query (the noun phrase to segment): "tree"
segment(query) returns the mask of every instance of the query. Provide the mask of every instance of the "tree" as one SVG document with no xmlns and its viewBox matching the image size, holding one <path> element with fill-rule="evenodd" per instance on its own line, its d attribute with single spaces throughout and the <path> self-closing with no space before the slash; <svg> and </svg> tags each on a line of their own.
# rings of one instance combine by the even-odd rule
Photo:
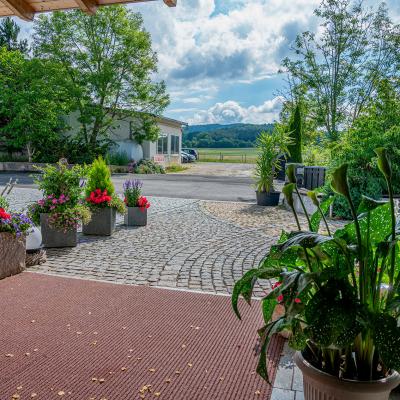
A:
<svg viewBox="0 0 400 400">
<path fill-rule="evenodd" d="M 291 139 L 291 143 L 288 145 L 289 155 L 289 161 L 295 163 L 302 163 L 302 120 L 301 109 L 299 104 L 297 104 L 289 126 L 289 135 Z"/>
<path fill-rule="evenodd" d="M 151 47 L 151 37 L 143 28 L 140 14 L 134 13 L 123 6 L 111 6 L 99 9 L 95 15 L 89 16 L 80 11 L 56 12 L 51 15 L 42 15 L 35 21 L 34 54 L 58 62 L 64 75 L 64 85 L 68 88 L 74 107 L 79 113 L 80 132 L 78 136 L 92 159 L 98 153 L 102 153 L 110 145 L 110 133 L 116 120 L 123 120 L 134 116 L 140 123 L 133 133 L 137 141 L 157 139 L 159 132 L 156 126 L 156 119 L 168 105 L 169 101 L 164 82 L 152 82 L 151 77 L 157 69 L 157 58 Z"/>
<path fill-rule="evenodd" d="M 18 50 L 25 54 L 29 53 L 28 52 L 28 42 L 26 39 L 22 40 L 18 40 L 18 36 L 20 32 L 20 27 L 9 17 L 5 17 L 0 23 L 0 47 L 5 46 L 10 51 L 14 50 Z"/>
<path fill-rule="evenodd" d="M 28 155 L 30 161 L 56 161 L 50 157 L 55 156 L 53 144 L 59 141 L 63 124 L 60 116 L 67 112 L 68 106 L 65 100 L 66 94 L 57 83 L 59 79 L 59 72 L 58 67 L 49 61 L 36 59 L 26 59 L 20 51 L 8 51 L 4 46 L 0 50 L 0 140 L 8 152 L 24 149 Z"/>
<path fill-rule="evenodd" d="M 325 130 L 329 141 L 334 142 L 339 138 L 341 130 L 350 125 L 360 115 L 376 92 L 376 82 L 383 77 L 392 77 L 399 74 L 397 49 L 400 32 L 399 26 L 395 26 L 389 18 L 386 7 L 382 3 L 376 11 L 365 10 L 361 1 L 343 0 L 323 0 L 320 6 L 315 12 L 316 16 L 322 19 L 321 33 L 305 32 L 298 36 L 294 45 L 294 57 L 283 60 L 283 65 L 288 73 L 300 84 L 307 88 L 306 99 L 311 106 L 312 115 L 317 125 Z"/>
</svg>

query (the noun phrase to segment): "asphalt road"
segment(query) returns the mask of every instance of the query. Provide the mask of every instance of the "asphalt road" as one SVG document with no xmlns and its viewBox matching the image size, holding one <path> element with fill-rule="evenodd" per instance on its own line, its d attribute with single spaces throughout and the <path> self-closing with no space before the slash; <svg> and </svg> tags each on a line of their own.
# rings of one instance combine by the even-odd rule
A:
<svg viewBox="0 0 400 400">
<path fill-rule="evenodd" d="M 155 175 L 141 175 L 115 174 L 112 178 L 118 192 L 122 192 L 122 185 L 125 180 L 129 178 L 134 179 L 141 179 L 143 182 L 143 194 L 150 196 L 170 197 L 175 198 L 185 198 L 207 200 L 232 201 L 255 202 L 255 194 L 251 178 L 243 177 L 206 176 L 177 174 Z M 29 173 L 0 173 L 0 186 L 4 186 L 8 182 L 10 178 L 18 178 L 18 186 L 25 187 L 35 187 L 33 180 Z"/>
</svg>

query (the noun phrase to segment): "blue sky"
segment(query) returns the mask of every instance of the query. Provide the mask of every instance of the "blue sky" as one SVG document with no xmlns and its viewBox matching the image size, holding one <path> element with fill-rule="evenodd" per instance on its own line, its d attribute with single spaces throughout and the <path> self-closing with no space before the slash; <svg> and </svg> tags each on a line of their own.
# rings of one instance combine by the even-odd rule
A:
<svg viewBox="0 0 400 400">
<path fill-rule="evenodd" d="M 320 0 L 178 0 L 177 8 L 170 8 L 164 5 L 162 0 L 141 3 L 132 4 L 128 7 L 143 14 L 145 28 L 152 34 L 153 48 L 157 51 L 159 60 L 159 71 L 155 79 L 165 79 L 171 98 L 171 104 L 164 115 L 192 123 L 265 123 L 272 122 L 278 117 L 281 105 L 281 100 L 278 93 L 283 84 L 283 76 L 278 73 L 281 60 L 290 53 L 290 45 L 298 33 L 307 30 L 317 30 L 318 22 L 312 11 L 318 6 Z M 389 14 L 396 22 L 400 22 L 400 0 L 387 0 Z M 31 23 L 21 23 L 25 36 L 31 33 Z M 371 4 L 376 4 L 376 0 L 365 0 Z"/>
</svg>

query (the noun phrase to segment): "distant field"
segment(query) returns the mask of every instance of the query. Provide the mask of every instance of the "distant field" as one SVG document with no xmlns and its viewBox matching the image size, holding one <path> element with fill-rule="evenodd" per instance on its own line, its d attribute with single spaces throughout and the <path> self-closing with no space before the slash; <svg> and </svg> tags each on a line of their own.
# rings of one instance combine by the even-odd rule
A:
<svg viewBox="0 0 400 400">
<path fill-rule="evenodd" d="M 226 162 L 249 163 L 254 163 L 257 156 L 257 152 L 256 148 L 198 148 L 197 150 L 199 153 L 199 161 L 208 162 Z"/>
</svg>

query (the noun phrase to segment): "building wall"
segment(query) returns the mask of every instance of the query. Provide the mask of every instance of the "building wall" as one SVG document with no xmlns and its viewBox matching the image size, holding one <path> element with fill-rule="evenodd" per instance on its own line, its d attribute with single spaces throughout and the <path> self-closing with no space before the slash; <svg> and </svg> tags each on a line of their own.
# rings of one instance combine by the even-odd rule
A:
<svg viewBox="0 0 400 400">
<path fill-rule="evenodd" d="M 135 122 L 133 118 L 129 120 L 116 120 L 110 129 L 110 137 L 116 144 L 114 151 L 125 151 L 131 159 L 138 161 L 143 158 L 153 160 L 161 164 L 165 165 L 181 163 L 180 153 L 182 148 L 182 129 L 180 123 L 167 119 L 161 119 L 157 122 L 160 129 L 160 136 L 167 136 L 168 150 L 167 154 L 158 154 L 158 147 L 156 142 L 145 141 L 140 145 L 135 141 L 130 138 L 131 126 Z M 79 114 L 75 112 L 66 117 L 66 122 L 71 128 L 67 135 L 71 135 L 78 132 L 80 124 L 77 119 Z M 172 135 L 179 137 L 179 152 L 174 154 L 171 153 Z"/>
</svg>

